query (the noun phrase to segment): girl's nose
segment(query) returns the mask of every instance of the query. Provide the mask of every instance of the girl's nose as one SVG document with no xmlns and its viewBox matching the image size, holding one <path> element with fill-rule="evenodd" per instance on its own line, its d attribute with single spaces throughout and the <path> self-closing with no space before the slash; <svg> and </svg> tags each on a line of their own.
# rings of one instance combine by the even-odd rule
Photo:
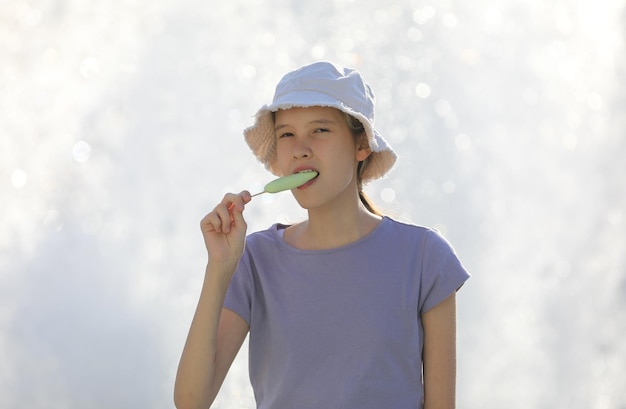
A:
<svg viewBox="0 0 626 409">
<path fill-rule="evenodd" d="M 301 140 L 294 144 L 293 149 L 293 158 L 296 159 L 300 159 L 309 158 L 312 154 L 312 152 L 308 144 Z"/>
</svg>

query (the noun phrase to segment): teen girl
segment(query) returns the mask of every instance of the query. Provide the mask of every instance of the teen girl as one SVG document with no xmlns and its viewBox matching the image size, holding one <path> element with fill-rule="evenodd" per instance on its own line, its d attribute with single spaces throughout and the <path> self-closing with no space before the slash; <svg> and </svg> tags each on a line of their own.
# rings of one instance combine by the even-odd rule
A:
<svg viewBox="0 0 626 409">
<path fill-rule="evenodd" d="M 374 95 L 357 71 L 321 61 L 288 73 L 278 84 L 273 102 L 259 109 L 254 126 L 245 130 L 245 138 L 258 159 L 278 177 L 310 169 L 320 173 L 315 179 L 292 191 L 299 205 L 308 211 L 308 220 L 289 226 L 279 224 L 246 237 L 245 205 L 251 200 L 250 192 L 230 193 L 200 222 L 208 254 L 204 283 L 179 366 L 175 388 L 175 403 L 179 409 L 208 408 L 217 394 L 229 368 L 248 333 L 250 378 L 258 408 L 287 409 L 376 409 L 455 408 L 455 293 L 469 276 L 445 239 L 433 230 L 396 221 L 377 212 L 362 192 L 362 183 L 384 176 L 394 165 L 397 156 L 374 128 Z"/>
</svg>

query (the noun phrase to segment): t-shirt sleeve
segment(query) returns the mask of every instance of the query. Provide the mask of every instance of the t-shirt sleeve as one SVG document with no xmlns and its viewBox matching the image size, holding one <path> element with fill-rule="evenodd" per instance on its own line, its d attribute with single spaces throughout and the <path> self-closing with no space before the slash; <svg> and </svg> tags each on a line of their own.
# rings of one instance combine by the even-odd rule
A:
<svg viewBox="0 0 626 409">
<path fill-rule="evenodd" d="M 249 266 L 247 251 L 241 259 L 228 287 L 224 302 L 224 307 L 231 310 L 240 316 L 250 325 L 251 317 L 252 293 L 253 282 L 252 281 L 251 270 Z"/>
<path fill-rule="evenodd" d="M 420 292 L 419 313 L 423 314 L 444 300 L 453 293 L 459 289 L 470 276 L 457 256 L 453 248 L 449 243 L 442 235 L 435 231 L 429 231 L 423 247 L 424 254 L 421 279 Z"/>
</svg>

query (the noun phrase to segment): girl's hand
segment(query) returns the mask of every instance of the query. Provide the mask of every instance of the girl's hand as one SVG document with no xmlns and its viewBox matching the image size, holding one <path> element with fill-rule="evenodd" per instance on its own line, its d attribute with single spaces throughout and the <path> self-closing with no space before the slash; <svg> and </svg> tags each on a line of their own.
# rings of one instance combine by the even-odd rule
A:
<svg viewBox="0 0 626 409">
<path fill-rule="evenodd" d="M 201 228 L 208 253 L 210 262 L 236 264 L 239 260 L 243 253 L 247 225 L 243 216 L 243 212 L 246 204 L 251 200 L 251 194 L 247 191 L 243 191 L 238 194 L 228 193 L 216 207 L 201 220 Z"/>
</svg>

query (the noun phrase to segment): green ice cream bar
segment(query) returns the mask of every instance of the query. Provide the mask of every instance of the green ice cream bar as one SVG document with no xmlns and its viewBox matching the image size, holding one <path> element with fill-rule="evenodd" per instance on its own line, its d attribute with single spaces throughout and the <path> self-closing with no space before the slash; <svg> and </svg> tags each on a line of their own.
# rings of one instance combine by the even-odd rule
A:
<svg viewBox="0 0 626 409">
<path fill-rule="evenodd" d="M 265 185 L 264 191 L 268 193 L 275 193 L 296 188 L 315 178 L 319 173 L 315 171 L 310 170 L 306 171 L 300 172 L 283 177 L 277 179 Z"/>
</svg>

